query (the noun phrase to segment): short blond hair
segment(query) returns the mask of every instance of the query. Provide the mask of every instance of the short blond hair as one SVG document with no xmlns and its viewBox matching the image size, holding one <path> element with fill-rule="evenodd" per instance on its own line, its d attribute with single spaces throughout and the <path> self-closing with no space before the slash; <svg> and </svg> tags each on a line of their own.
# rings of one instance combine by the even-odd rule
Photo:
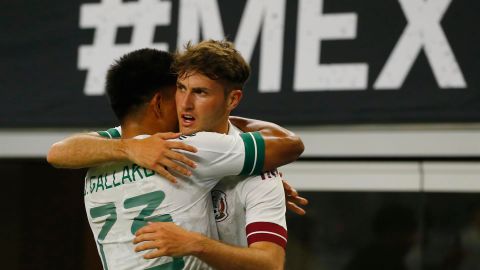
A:
<svg viewBox="0 0 480 270">
<path fill-rule="evenodd" d="M 213 80 L 219 80 L 227 84 L 230 89 L 243 89 L 244 85 L 250 76 L 250 67 L 243 57 L 234 47 L 233 43 L 226 40 L 211 40 L 206 40 L 194 45 L 190 42 L 186 43 L 184 52 L 177 52 L 175 57 L 174 68 L 180 78 L 194 72 L 198 72 L 208 77 Z"/>
</svg>

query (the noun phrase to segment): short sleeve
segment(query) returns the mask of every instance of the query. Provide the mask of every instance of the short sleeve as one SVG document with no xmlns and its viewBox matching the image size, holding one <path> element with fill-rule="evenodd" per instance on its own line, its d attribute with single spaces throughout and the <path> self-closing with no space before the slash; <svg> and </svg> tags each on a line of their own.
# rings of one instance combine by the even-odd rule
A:
<svg viewBox="0 0 480 270">
<path fill-rule="evenodd" d="M 198 152 L 194 153 L 178 150 L 192 160 L 199 166 L 192 171 L 194 180 L 208 180 L 215 183 L 220 179 L 226 176 L 259 174 L 263 168 L 265 151 L 265 144 L 262 137 L 259 132 L 244 133 L 237 135 L 228 135 L 211 132 L 201 132 L 189 135 L 182 135 L 174 141 L 181 141 L 197 148 Z M 114 139 L 115 138 L 121 138 L 121 127 L 117 127 L 102 131 L 96 132 L 103 137 Z M 145 137 L 138 136 L 134 138 L 140 139 Z"/>
<path fill-rule="evenodd" d="M 105 131 L 95 131 L 101 136 L 107 138 L 113 139 L 117 139 L 121 138 L 121 128 L 120 126 L 116 126 L 118 127 L 111 128 Z"/>
<path fill-rule="evenodd" d="M 285 249 L 288 237 L 285 214 L 286 212 L 285 197 L 281 178 L 276 170 L 270 172 L 266 172 L 258 176 L 251 177 L 244 181 L 240 196 L 245 206 L 246 212 L 246 234 L 248 245 L 263 241 L 272 242 L 279 245 Z"/>
<path fill-rule="evenodd" d="M 265 144 L 263 138 L 259 132 L 248 132 L 240 134 L 240 136 L 244 142 L 245 156 L 244 165 L 242 171 L 239 173 L 242 175 L 256 175 L 261 173 L 263 169 L 265 152 Z"/>
<path fill-rule="evenodd" d="M 202 179 L 217 178 L 219 179 L 226 176 L 257 173 L 258 168 L 263 168 L 264 152 L 264 145 L 263 138 L 258 134 L 247 133 L 239 135 L 228 135 L 210 132 L 201 132 L 194 134 L 180 137 L 179 140 L 197 148 L 198 152 L 193 153 L 182 151 L 182 153 L 186 155 L 197 163 L 197 168 L 193 170 L 195 176 Z"/>
</svg>

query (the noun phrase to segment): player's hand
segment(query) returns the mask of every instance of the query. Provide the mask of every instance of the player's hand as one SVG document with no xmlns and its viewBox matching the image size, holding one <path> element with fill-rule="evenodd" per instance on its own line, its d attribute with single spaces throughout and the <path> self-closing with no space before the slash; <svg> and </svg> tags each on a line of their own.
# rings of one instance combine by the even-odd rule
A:
<svg viewBox="0 0 480 270">
<path fill-rule="evenodd" d="M 149 222 L 149 224 L 139 229 L 136 233 L 133 242 L 134 244 L 138 244 L 135 249 L 135 252 L 149 250 L 151 251 L 142 256 L 146 259 L 150 259 L 165 256 L 184 256 L 193 254 L 195 250 L 196 244 L 202 237 L 200 234 L 188 231 L 171 222 Z"/>
<path fill-rule="evenodd" d="M 286 203 L 287 209 L 299 215 L 306 215 L 306 211 L 300 206 L 305 206 L 308 204 L 308 200 L 298 195 L 298 193 L 293 187 L 288 184 L 287 180 L 283 179 L 283 175 L 281 172 L 280 175 L 282 178 L 283 187 L 285 192 Z"/>
<path fill-rule="evenodd" d="M 191 160 L 184 155 L 174 150 L 183 150 L 191 152 L 197 152 L 196 148 L 179 141 L 166 141 L 170 139 L 178 138 L 182 133 L 158 133 L 147 138 L 141 139 L 129 139 L 125 140 L 126 146 L 126 150 L 129 160 L 140 166 L 153 170 L 173 183 L 177 182 L 175 178 L 167 169 L 175 171 L 186 176 L 190 176 L 191 172 L 187 167 L 195 168 L 196 166 L 195 162 Z"/>
</svg>

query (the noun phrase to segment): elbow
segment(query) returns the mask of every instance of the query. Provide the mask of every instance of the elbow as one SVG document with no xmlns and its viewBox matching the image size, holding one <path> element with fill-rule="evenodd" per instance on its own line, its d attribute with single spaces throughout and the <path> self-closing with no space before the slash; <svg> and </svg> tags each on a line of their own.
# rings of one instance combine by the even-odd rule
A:
<svg viewBox="0 0 480 270">
<path fill-rule="evenodd" d="M 276 263 L 269 268 L 269 269 L 274 270 L 283 270 L 284 268 L 283 262 L 282 264 L 278 263 Z"/>
<path fill-rule="evenodd" d="M 280 270 L 284 269 L 285 259 L 285 252 L 284 248 L 272 242 L 265 241 L 263 242 L 257 242 L 250 245 L 248 249 L 250 249 L 255 253 L 258 260 L 258 263 L 254 269 Z"/>
<path fill-rule="evenodd" d="M 267 269 L 272 270 L 283 270 L 284 268 L 284 259 L 275 258 L 275 260 L 270 261 L 269 266 L 265 268 Z"/>
<path fill-rule="evenodd" d="M 305 148 L 305 147 L 302 140 L 300 138 L 299 147 L 299 152 L 298 154 L 299 156 L 304 152 Z"/>
<path fill-rule="evenodd" d="M 61 168 L 61 158 L 59 154 L 59 147 L 58 143 L 56 143 L 52 145 L 47 154 L 47 155 L 46 159 L 49 164 L 56 168 Z"/>
<path fill-rule="evenodd" d="M 294 136 L 293 140 L 294 142 L 294 154 L 296 155 L 296 159 L 300 157 L 300 155 L 304 152 L 305 148 L 305 147 L 302 140 L 297 136 Z"/>
</svg>

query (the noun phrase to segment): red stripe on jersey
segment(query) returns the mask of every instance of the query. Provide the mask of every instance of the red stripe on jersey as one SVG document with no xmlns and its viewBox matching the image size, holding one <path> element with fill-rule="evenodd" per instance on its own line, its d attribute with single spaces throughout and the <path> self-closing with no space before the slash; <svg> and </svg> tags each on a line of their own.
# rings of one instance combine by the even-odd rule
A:
<svg viewBox="0 0 480 270">
<path fill-rule="evenodd" d="M 277 224 L 268 222 L 256 222 L 246 225 L 246 231 L 248 246 L 255 242 L 266 241 L 275 243 L 279 245 L 285 249 L 286 247 L 288 236 L 287 230 L 283 227 Z"/>
<path fill-rule="evenodd" d="M 262 231 L 266 231 L 278 234 L 284 237 L 285 239 L 288 236 L 287 231 L 285 228 L 275 223 L 267 222 L 255 222 L 248 224 L 246 227 L 246 232 L 247 236 L 253 232 Z"/>
<path fill-rule="evenodd" d="M 286 247 L 287 241 L 283 238 L 275 234 L 260 232 L 255 233 L 251 234 L 247 237 L 247 241 L 249 246 L 254 243 L 256 242 L 260 242 L 265 241 L 274 243 L 280 246 L 284 249 L 286 249 Z"/>
</svg>

